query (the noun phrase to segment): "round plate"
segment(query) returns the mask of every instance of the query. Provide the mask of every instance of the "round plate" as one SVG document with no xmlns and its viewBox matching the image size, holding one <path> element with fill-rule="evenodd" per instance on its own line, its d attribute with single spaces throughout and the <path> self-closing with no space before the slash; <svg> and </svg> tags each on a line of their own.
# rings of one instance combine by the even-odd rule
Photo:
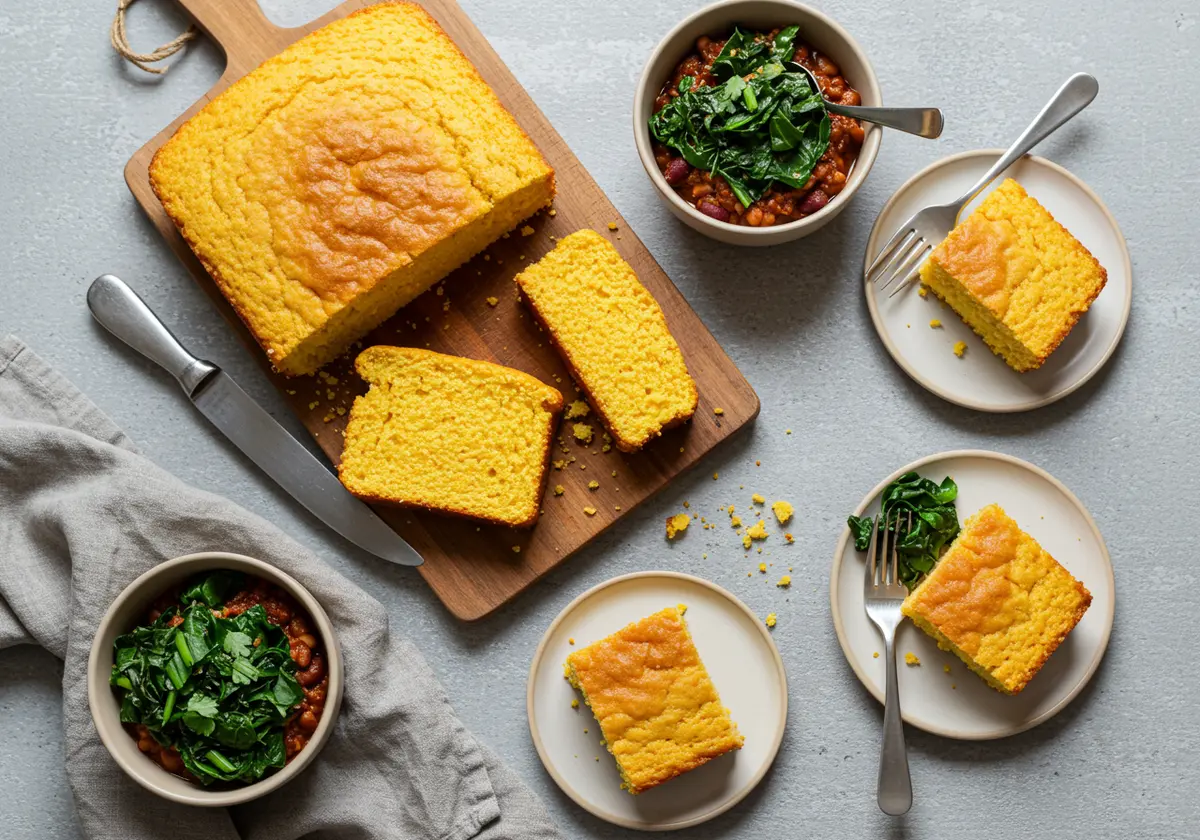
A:
<svg viewBox="0 0 1200 840">
<path fill-rule="evenodd" d="M 1089 380 L 1112 355 L 1124 331 L 1130 312 L 1132 296 L 1132 269 L 1127 245 L 1115 220 L 1100 199 L 1085 183 L 1058 165 L 1038 156 L 1025 156 L 992 183 L 997 187 L 1006 176 L 1016 180 L 1085 246 L 1107 271 L 1107 284 L 1065 340 L 1038 370 L 1020 374 L 1011 369 L 948 307 L 931 294 L 921 299 L 915 283 L 892 299 L 872 284 L 866 284 L 867 302 L 874 325 L 893 359 L 918 383 L 944 399 L 966 407 L 989 412 L 1015 412 L 1041 407 L 1068 395 Z M 968 190 L 1003 151 L 981 150 L 951 156 L 926 167 L 901 186 L 880 212 L 868 240 L 864 270 L 880 248 L 903 223 L 922 207 L 954 200 Z M 968 347 L 962 359 L 954 355 L 951 348 L 960 340 Z M 964 209 L 963 219 L 985 198 L 989 188 Z M 934 330 L 928 324 L 934 318 L 942 320 L 943 327 Z"/>
<path fill-rule="evenodd" d="M 533 742 L 546 769 L 562 790 L 584 809 L 611 823 L 640 830 L 670 830 L 695 825 L 723 813 L 744 798 L 764 776 L 780 747 L 787 715 L 787 688 L 783 663 L 763 621 L 729 592 L 703 579 L 680 573 L 657 571 L 624 575 L 601 584 L 579 596 L 561 612 L 547 630 L 533 658 L 528 682 L 527 710 Z M 681 602 L 687 606 L 687 623 L 705 667 L 745 740 L 744 747 L 635 797 L 623 790 L 615 763 L 602 743 L 598 724 L 585 703 L 573 710 L 570 702 L 578 696 L 563 676 L 563 664 L 570 652 L 612 634 L 628 624 Z"/>
<path fill-rule="evenodd" d="M 898 680 L 903 720 L 923 730 L 950 738 L 976 740 L 1004 737 L 1034 727 L 1059 712 L 1082 690 L 1101 662 L 1111 632 L 1114 610 L 1114 578 L 1108 551 L 1093 519 L 1081 503 L 1064 485 L 1041 469 L 1020 459 L 988 451 L 968 450 L 931 455 L 899 469 L 867 494 L 854 513 L 878 512 L 880 494 L 887 485 L 905 472 L 916 471 L 938 483 L 949 474 L 960 487 L 956 504 L 961 522 L 988 503 L 997 503 L 1093 594 L 1093 601 L 1081 620 L 1025 689 L 1015 697 L 996 692 L 952 654 L 939 649 L 934 640 L 908 621 L 902 623 L 895 638 L 898 658 L 911 651 L 920 659 L 920 666 L 900 665 Z M 863 685 L 882 703 L 885 670 L 882 639 L 863 611 L 864 552 L 857 552 L 845 527 L 833 559 L 830 592 L 833 621 L 844 655 Z"/>
</svg>

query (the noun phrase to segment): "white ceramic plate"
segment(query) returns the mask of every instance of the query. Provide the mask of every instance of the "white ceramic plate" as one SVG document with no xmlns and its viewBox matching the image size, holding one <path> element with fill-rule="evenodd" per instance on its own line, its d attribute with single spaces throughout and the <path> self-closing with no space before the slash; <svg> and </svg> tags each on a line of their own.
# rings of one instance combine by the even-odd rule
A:
<svg viewBox="0 0 1200 840">
<path fill-rule="evenodd" d="M 989 503 L 999 503 L 1008 514 L 1092 592 L 1093 601 L 1082 619 L 1020 695 L 1008 697 L 990 688 L 952 654 L 939 650 L 933 639 L 906 620 L 898 629 L 899 693 L 904 721 L 933 734 L 959 739 L 978 740 L 1005 737 L 1035 726 L 1059 712 L 1082 690 L 1101 662 L 1111 632 L 1114 610 L 1114 578 L 1106 546 L 1090 514 L 1068 489 L 1043 470 L 1017 458 L 988 451 L 972 450 L 935 454 L 897 470 L 867 495 L 854 513 L 878 512 L 880 493 L 896 477 L 912 469 L 939 483 L 948 474 L 960 487 L 956 504 L 961 521 Z M 845 527 L 834 557 L 831 578 L 831 609 L 838 638 L 846 658 L 863 685 L 882 703 L 885 672 L 882 640 L 863 610 L 864 553 L 857 552 Z M 922 664 L 910 667 L 901 662 L 907 651 L 916 654 Z"/>
<path fill-rule="evenodd" d="M 1132 298 L 1130 254 L 1117 223 L 1098 196 L 1078 178 L 1056 164 L 1033 155 L 1021 159 L 992 184 L 997 187 L 1005 177 L 1013 177 L 1089 250 L 1109 274 L 1105 287 L 1069 335 L 1040 369 L 1022 374 L 1012 370 L 948 307 L 931 294 L 921 299 L 915 284 L 891 299 L 872 285 L 866 285 L 867 302 L 874 325 L 892 357 L 917 383 L 950 402 L 983 411 L 1012 412 L 1033 409 L 1062 398 L 1088 381 L 1112 355 L 1126 327 Z M 965 193 L 1001 154 L 1002 150 L 982 150 L 950 156 L 920 171 L 897 190 L 878 216 L 866 247 L 865 270 L 879 249 L 908 218 L 924 206 L 951 201 Z M 952 347 L 961 339 L 968 347 L 962 359 L 953 355 Z M 963 218 L 983 200 L 990 188 L 964 209 Z M 944 327 L 935 330 L 928 325 L 936 317 Z"/>
<path fill-rule="evenodd" d="M 678 829 L 704 822 L 726 811 L 746 796 L 765 775 L 781 744 L 787 713 L 786 678 L 781 658 L 762 620 L 729 592 L 700 578 L 673 572 L 645 572 L 614 578 L 582 594 L 564 609 L 547 630 L 532 660 L 527 691 L 527 710 L 533 742 L 548 772 L 563 791 L 585 809 L 604 820 L 629 828 L 648 830 Z M 709 674 L 745 739 L 744 747 L 635 797 L 622 790 L 616 765 L 602 743 L 598 725 L 585 703 L 573 710 L 570 702 L 578 696 L 563 676 L 563 664 L 569 652 L 605 637 L 632 622 L 679 603 L 687 604 L 687 624 Z"/>
</svg>

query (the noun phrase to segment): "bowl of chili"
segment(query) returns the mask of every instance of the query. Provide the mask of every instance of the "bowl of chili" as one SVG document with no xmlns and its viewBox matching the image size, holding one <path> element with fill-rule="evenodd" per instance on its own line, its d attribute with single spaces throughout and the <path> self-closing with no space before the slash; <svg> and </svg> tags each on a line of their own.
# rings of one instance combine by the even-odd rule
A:
<svg viewBox="0 0 1200 840">
<path fill-rule="evenodd" d="M 292 577 L 260 560 L 232 553 L 208 552 L 171 559 L 147 571 L 123 590 L 101 620 L 90 652 L 87 677 L 90 709 L 99 737 L 122 770 L 147 790 L 174 801 L 197 806 L 225 807 L 251 801 L 286 784 L 311 762 L 332 734 L 343 693 L 343 661 L 331 621 L 314 597 Z"/>
<path fill-rule="evenodd" d="M 713 239 L 732 244 L 757 246 L 779 244 L 812 234 L 839 214 L 867 177 L 877 155 L 882 135 L 881 128 L 825 112 L 821 99 L 849 105 L 882 105 L 878 81 L 866 55 L 849 33 L 827 15 L 794 0 L 726 0 L 700 10 L 683 20 L 660 42 L 646 62 L 635 98 L 633 119 L 635 140 L 641 162 L 667 208 L 688 226 Z M 793 63 L 802 65 L 815 75 L 821 90 L 816 90 Z"/>
</svg>

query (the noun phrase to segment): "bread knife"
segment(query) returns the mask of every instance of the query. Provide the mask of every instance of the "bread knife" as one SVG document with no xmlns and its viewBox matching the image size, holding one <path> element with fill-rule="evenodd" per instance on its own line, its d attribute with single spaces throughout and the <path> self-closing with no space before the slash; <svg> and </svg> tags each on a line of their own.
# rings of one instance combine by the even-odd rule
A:
<svg viewBox="0 0 1200 840">
<path fill-rule="evenodd" d="M 364 503 L 349 493 L 331 470 L 299 442 L 215 364 L 192 356 L 133 290 L 119 278 L 106 274 L 94 280 L 87 293 L 87 303 L 95 319 L 115 336 L 174 375 L 193 404 L 219 430 L 272 479 L 325 524 L 362 549 L 390 562 L 413 566 L 422 565 L 423 558 Z"/>
</svg>

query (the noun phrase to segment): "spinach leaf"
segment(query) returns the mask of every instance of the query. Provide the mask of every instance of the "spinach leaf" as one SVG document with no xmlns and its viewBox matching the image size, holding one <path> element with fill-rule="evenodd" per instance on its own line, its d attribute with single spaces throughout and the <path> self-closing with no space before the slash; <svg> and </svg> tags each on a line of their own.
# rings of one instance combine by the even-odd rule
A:
<svg viewBox="0 0 1200 840">
<path fill-rule="evenodd" d="M 657 141 L 675 150 L 693 167 L 724 178 L 742 206 L 751 206 L 776 182 L 798 189 L 804 186 L 829 145 L 830 123 L 823 97 L 800 68 L 788 69 L 799 30 L 793 26 L 780 31 L 771 41 L 735 28 L 710 68 L 719 85 L 697 85 L 694 78 L 686 75 L 677 86 L 680 94 L 650 118 L 650 132 Z"/>
<path fill-rule="evenodd" d="M 304 698 L 285 632 L 270 621 L 261 604 L 227 619 L 213 614 L 243 582 L 241 575 L 214 573 L 183 588 L 179 604 L 164 611 L 155 621 L 118 637 L 114 644 L 114 664 L 109 680 L 121 703 L 120 719 L 123 723 L 143 724 L 158 743 L 177 749 L 184 764 L 203 784 L 255 781 L 286 764 L 284 727 Z"/>
<path fill-rule="evenodd" d="M 951 477 L 946 477 L 940 485 L 912 471 L 902 475 L 886 487 L 881 498 L 880 521 L 888 524 L 888 532 L 897 535 L 898 570 L 900 579 L 910 590 L 935 566 L 943 547 L 957 536 L 960 528 L 955 505 L 958 489 Z M 857 551 L 864 551 L 868 548 L 874 525 L 874 518 L 850 515 L 848 521 Z M 912 515 L 912 526 L 907 526 L 908 514 Z"/>
</svg>

